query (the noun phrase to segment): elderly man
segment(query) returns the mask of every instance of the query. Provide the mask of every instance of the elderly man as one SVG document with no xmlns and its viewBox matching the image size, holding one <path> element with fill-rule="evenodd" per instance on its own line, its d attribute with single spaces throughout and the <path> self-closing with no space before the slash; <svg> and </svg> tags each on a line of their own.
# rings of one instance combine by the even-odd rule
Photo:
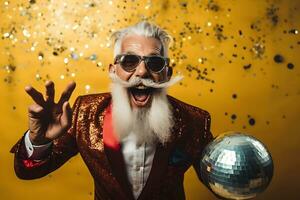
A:
<svg viewBox="0 0 300 200">
<path fill-rule="evenodd" d="M 183 184 L 184 174 L 192 164 L 199 176 L 199 163 L 202 151 L 205 146 L 212 138 L 210 131 L 210 118 L 209 113 L 201 109 L 182 102 L 166 94 L 166 88 L 177 82 L 181 77 L 171 78 L 172 74 L 167 51 L 170 37 L 166 32 L 157 26 L 146 22 L 141 22 L 116 32 L 113 36 L 115 41 L 114 52 L 114 63 L 109 68 L 109 74 L 112 81 L 111 88 L 111 93 L 95 94 L 77 97 L 72 110 L 69 105 L 68 101 L 75 87 L 75 83 L 70 83 L 62 94 L 58 103 L 54 103 L 54 82 L 46 82 L 46 93 L 45 97 L 31 86 L 25 88 L 26 92 L 31 96 L 35 103 L 29 107 L 29 129 L 19 141 L 11 150 L 15 155 L 15 171 L 18 177 L 24 179 L 32 179 L 42 177 L 55 170 L 79 152 L 93 177 L 95 186 L 95 199 L 113 199 L 117 200 L 136 199 L 185 199 Z"/>
</svg>

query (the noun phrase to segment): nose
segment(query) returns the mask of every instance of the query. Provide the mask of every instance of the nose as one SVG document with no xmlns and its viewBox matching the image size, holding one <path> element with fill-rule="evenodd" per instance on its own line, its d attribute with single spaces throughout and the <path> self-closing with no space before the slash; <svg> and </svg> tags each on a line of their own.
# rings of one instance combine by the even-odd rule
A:
<svg viewBox="0 0 300 200">
<path fill-rule="evenodd" d="M 147 69 L 144 61 L 141 61 L 137 67 L 135 71 L 134 75 L 139 77 L 142 78 L 148 78 L 150 74 L 149 73 L 148 69 Z"/>
</svg>

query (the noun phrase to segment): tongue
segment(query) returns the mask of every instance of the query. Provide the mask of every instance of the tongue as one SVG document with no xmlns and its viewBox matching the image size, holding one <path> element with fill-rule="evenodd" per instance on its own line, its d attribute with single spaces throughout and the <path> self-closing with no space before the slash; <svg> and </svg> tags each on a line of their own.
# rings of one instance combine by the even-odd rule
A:
<svg viewBox="0 0 300 200">
<path fill-rule="evenodd" d="M 141 101 L 142 102 L 146 100 L 148 96 L 149 95 L 145 94 L 133 93 L 134 98 L 138 101 Z"/>
</svg>

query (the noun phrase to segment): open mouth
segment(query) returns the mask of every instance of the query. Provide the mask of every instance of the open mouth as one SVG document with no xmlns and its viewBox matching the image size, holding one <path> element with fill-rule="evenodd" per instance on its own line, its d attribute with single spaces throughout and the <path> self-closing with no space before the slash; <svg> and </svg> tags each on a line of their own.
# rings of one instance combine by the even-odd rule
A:
<svg viewBox="0 0 300 200">
<path fill-rule="evenodd" d="M 140 107 L 146 106 L 149 101 L 149 100 L 151 97 L 154 89 L 152 88 L 147 87 L 143 85 L 140 85 L 135 87 L 129 88 L 129 90 L 132 102 L 133 103 L 137 106 Z"/>
</svg>

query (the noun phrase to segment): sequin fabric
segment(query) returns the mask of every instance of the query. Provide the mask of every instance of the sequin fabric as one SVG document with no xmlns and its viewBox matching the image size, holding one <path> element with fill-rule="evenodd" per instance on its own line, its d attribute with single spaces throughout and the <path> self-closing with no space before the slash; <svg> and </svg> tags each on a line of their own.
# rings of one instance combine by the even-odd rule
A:
<svg viewBox="0 0 300 200">
<path fill-rule="evenodd" d="M 23 137 L 17 142 L 11 150 L 15 155 L 14 165 L 16 174 L 19 178 L 26 179 L 32 179 L 42 177 L 55 170 L 65 163 L 69 159 L 79 153 L 83 159 L 93 177 L 95 185 L 95 200 L 132 200 L 133 196 L 131 192 L 133 188 L 120 183 L 119 179 L 111 165 L 118 162 L 109 162 L 115 158 L 108 157 L 108 153 L 103 141 L 103 125 L 106 109 L 111 104 L 111 95 L 107 93 L 82 96 L 78 97 L 73 107 L 72 127 L 61 137 L 55 140 L 47 156 L 37 165 L 34 160 L 31 164 L 26 156 L 26 151 Z M 149 177 L 138 199 L 148 200 L 185 199 L 183 184 L 183 180 L 184 174 L 190 166 L 194 166 L 197 172 L 199 172 L 196 163 L 199 162 L 202 152 L 207 143 L 213 139 L 210 130 L 210 116 L 208 112 L 201 109 L 182 102 L 168 95 L 169 102 L 173 110 L 174 124 L 170 140 L 164 144 L 158 144 L 154 157 Z"/>
</svg>

